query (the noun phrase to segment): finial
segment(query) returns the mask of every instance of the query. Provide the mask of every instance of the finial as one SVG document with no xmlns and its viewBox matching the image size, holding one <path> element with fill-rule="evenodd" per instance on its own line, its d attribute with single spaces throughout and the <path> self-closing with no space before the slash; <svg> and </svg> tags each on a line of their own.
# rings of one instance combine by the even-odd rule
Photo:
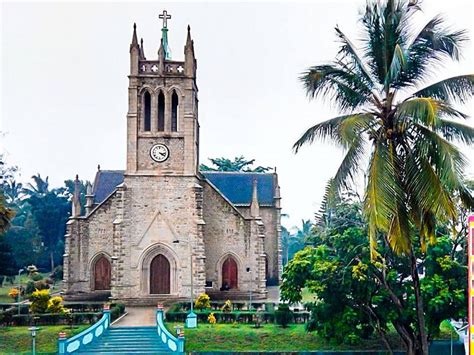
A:
<svg viewBox="0 0 474 355">
<path fill-rule="evenodd" d="M 75 179 L 76 182 L 79 181 L 79 177 L 78 174 L 76 174 Z"/>
<path fill-rule="evenodd" d="M 140 43 L 140 58 L 141 60 L 145 60 L 146 59 L 144 51 L 144 45 L 143 38 L 141 38 Z"/>
<path fill-rule="evenodd" d="M 138 43 L 136 29 L 136 23 L 134 23 L 133 28 L 132 42 L 130 46 L 130 51 L 133 48 L 138 48 Z"/>
<path fill-rule="evenodd" d="M 101 170 L 101 168 L 100 164 L 98 164 L 97 169 L 100 173 Z"/>
<path fill-rule="evenodd" d="M 250 213 L 251 217 L 255 217 L 253 218 L 259 217 L 259 208 L 258 195 L 257 182 L 257 178 L 254 178 L 253 180 L 252 191 L 252 199 L 250 207 Z"/>
<path fill-rule="evenodd" d="M 167 11 L 165 10 L 164 9 L 162 14 L 159 14 L 159 19 L 162 19 L 163 21 L 163 25 L 162 29 L 167 28 L 167 20 L 170 19 L 171 19 L 171 15 L 168 15 Z"/>
</svg>

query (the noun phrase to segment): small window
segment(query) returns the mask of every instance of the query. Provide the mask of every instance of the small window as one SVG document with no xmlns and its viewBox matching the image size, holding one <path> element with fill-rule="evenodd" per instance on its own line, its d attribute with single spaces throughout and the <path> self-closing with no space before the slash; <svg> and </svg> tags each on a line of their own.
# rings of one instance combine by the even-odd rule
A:
<svg viewBox="0 0 474 355">
<path fill-rule="evenodd" d="M 213 286 L 213 282 L 211 281 L 206 280 L 205 285 L 206 288 L 212 288 Z"/>
<path fill-rule="evenodd" d="M 164 131 L 165 125 L 165 98 L 163 92 L 160 91 L 159 95 L 158 96 L 158 131 Z"/>
<path fill-rule="evenodd" d="M 171 130 L 172 132 L 176 132 L 178 129 L 178 118 L 179 100 L 176 91 L 173 91 L 172 98 L 172 111 Z"/>
<path fill-rule="evenodd" d="M 149 92 L 148 91 L 144 94 L 143 98 L 144 112 L 144 131 L 150 131 L 151 129 L 151 96 Z"/>
</svg>

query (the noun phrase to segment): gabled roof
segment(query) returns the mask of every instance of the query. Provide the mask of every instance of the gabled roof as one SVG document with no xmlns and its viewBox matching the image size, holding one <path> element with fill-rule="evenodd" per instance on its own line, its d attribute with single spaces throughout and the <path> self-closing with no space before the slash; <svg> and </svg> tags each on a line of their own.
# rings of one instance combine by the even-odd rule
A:
<svg viewBox="0 0 474 355">
<path fill-rule="evenodd" d="M 237 206 L 250 206 L 252 199 L 253 180 L 257 180 L 257 195 L 260 206 L 274 206 L 274 193 L 275 189 L 274 182 L 274 175 L 270 173 L 213 172 L 211 171 L 203 171 L 202 174 L 207 179 L 231 202 Z M 105 200 L 111 194 L 115 191 L 116 187 L 124 181 L 124 170 L 100 170 L 97 173 L 94 183 L 93 191 L 94 197 L 94 202 L 98 204 Z"/>
<path fill-rule="evenodd" d="M 256 178 L 257 184 L 257 191 L 258 201 L 260 206 L 273 206 L 274 202 L 274 194 L 275 190 L 274 181 L 274 174 L 270 173 L 230 172 L 223 172 L 201 171 L 202 174 L 228 199 L 236 206 L 250 206 L 252 199 L 253 182 Z"/>
<path fill-rule="evenodd" d="M 124 170 L 99 170 L 96 175 L 93 188 L 94 199 L 94 203 L 98 204 L 105 200 L 108 196 L 114 192 L 117 186 L 124 182 Z"/>
</svg>

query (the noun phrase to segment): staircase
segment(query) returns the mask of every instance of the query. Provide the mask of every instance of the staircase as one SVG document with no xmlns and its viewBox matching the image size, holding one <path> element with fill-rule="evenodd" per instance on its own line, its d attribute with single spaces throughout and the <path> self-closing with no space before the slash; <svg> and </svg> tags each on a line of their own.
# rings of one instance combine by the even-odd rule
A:
<svg viewBox="0 0 474 355">
<path fill-rule="evenodd" d="M 157 327 L 110 327 L 107 333 L 78 351 L 77 354 L 166 354 L 171 353 L 167 347 L 162 342 L 157 333 Z"/>
</svg>

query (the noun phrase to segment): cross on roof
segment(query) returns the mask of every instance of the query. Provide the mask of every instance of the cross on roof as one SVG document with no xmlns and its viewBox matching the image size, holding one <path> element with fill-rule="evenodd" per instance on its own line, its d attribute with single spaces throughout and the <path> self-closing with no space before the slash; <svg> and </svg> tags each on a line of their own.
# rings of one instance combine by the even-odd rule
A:
<svg viewBox="0 0 474 355">
<path fill-rule="evenodd" d="M 162 19 L 163 21 L 163 28 L 167 28 L 167 20 L 170 19 L 171 19 L 171 15 L 168 15 L 167 11 L 165 10 L 164 9 L 162 14 L 159 14 L 159 19 Z"/>
</svg>

